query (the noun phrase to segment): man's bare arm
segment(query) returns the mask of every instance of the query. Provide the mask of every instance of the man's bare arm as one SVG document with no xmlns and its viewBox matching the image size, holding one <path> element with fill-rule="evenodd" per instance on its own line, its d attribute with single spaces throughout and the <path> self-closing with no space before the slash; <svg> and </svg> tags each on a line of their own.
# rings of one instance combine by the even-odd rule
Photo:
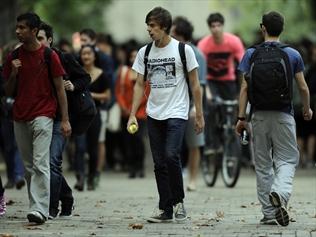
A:
<svg viewBox="0 0 316 237">
<path fill-rule="evenodd" d="M 127 127 L 134 123 L 138 126 L 137 120 L 135 115 L 138 110 L 139 107 L 143 96 L 145 84 L 143 75 L 138 73 L 137 75 L 136 82 L 134 86 L 134 90 L 133 97 L 132 107 L 131 111 L 127 125 Z"/>
<path fill-rule="evenodd" d="M 299 72 L 295 74 L 295 78 L 299 89 L 303 106 L 303 115 L 305 120 L 310 120 L 312 117 L 313 112 L 312 111 L 310 108 L 310 95 L 308 87 L 305 80 L 303 72 Z"/>
<path fill-rule="evenodd" d="M 203 131 L 205 124 L 203 113 L 202 99 L 202 95 L 200 83 L 199 82 L 197 68 L 194 69 L 188 73 L 189 79 L 189 84 L 192 94 L 196 111 L 195 120 L 195 129 L 197 133 L 199 133 Z"/>
<path fill-rule="evenodd" d="M 66 94 L 64 87 L 63 81 L 62 77 L 55 77 L 57 78 L 53 78 L 53 80 L 56 91 L 57 98 L 61 114 L 62 119 L 61 124 L 61 129 L 64 136 L 70 136 L 71 132 L 71 127 L 69 121 L 68 108 L 68 104 Z"/>
</svg>

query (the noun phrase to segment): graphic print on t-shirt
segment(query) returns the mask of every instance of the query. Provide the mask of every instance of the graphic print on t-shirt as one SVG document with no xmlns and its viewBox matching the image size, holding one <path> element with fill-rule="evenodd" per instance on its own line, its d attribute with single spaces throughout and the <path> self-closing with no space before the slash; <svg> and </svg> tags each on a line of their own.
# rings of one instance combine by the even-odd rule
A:
<svg viewBox="0 0 316 237">
<path fill-rule="evenodd" d="M 150 85 L 152 89 L 161 88 L 165 88 L 176 87 L 176 78 L 175 63 L 175 59 L 173 56 L 172 58 L 154 59 L 149 59 L 147 66 L 148 68 L 148 76 Z"/>
<path fill-rule="evenodd" d="M 207 56 L 207 64 L 208 74 L 209 74 L 213 77 L 220 77 L 226 75 L 228 72 L 228 60 L 230 56 L 231 53 L 229 52 L 221 52 L 217 53 L 209 53 Z"/>
</svg>

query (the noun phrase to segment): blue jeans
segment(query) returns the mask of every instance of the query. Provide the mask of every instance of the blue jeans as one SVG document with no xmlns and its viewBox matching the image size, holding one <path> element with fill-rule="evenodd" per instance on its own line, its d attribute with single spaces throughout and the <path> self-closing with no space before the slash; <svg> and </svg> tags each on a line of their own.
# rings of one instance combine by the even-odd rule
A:
<svg viewBox="0 0 316 237">
<path fill-rule="evenodd" d="M 13 122 L 11 118 L 5 117 L 1 117 L 0 122 L 0 135 L 3 142 L 4 154 L 4 159 L 6 164 L 7 170 L 7 179 L 13 182 L 19 181 L 19 180 L 24 178 L 24 166 L 18 150 L 17 147 L 14 134 Z"/>
<path fill-rule="evenodd" d="M 173 205 L 183 201 L 185 195 L 184 194 L 182 172 L 182 168 L 180 154 L 183 142 L 183 139 L 187 121 L 182 119 L 173 118 L 165 120 L 156 120 L 148 117 L 148 131 L 150 143 L 154 164 L 154 169 L 156 180 L 159 196 L 159 209 L 163 210 L 169 214 L 173 214 Z"/>
<path fill-rule="evenodd" d="M 53 128 L 53 134 L 51 143 L 50 148 L 50 176 L 51 174 L 50 183 L 50 214 L 57 214 L 58 211 L 59 201 L 63 203 L 72 203 L 73 198 L 72 191 L 64 177 L 62 173 L 62 155 L 66 142 L 64 136 L 62 135 L 60 127 L 61 123 L 60 121 L 54 121 Z"/>
</svg>

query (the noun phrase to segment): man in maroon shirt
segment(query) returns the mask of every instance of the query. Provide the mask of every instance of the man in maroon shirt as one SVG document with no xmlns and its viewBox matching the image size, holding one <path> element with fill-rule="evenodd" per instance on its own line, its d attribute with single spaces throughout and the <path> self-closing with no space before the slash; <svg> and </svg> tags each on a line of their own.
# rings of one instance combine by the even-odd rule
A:
<svg viewBox="0 0 316 237">
<path fill-rule="evenodd" d="M 16 32 L 18 40 L 23 44 L 18 50 L 18 57 L 14 59 L 12 53 L 8 56 L 4 68 L 3 75 L 6 81 L 5 86 L 5 91 L 8 96 L 16 95 L 13 109 L 14 129 L 19 150 L 23 159 L 26 171 L 26 176 L 30 205 L 30 212 L 26 215 L 29 221 L 41 224 L 46 221 L 49 212 L 50 182 L 49 151 L 52 136 L 53 120 L 55 116 L 57 106 L 56 99 L 57 98 L 60 108 L 62 118 L 61 125 L 61 130 L 64 136 L 69 136 L 71 133 L 71 128 L 68 116 L 67 100 L 64 89 L 62 77 L 65 72 L 59 60 L 58 55 L 54 52 L 51 53 L 51 62 L 49 70 L 44 58 L 44 54 L 45 46 L 40 43 L 37 39 L 37 35 L 41 22 L 39 16 L 34 13 L 27 13 L 20 15 L 17 19 Z M 51 76 L 50 80 L 49 72 Z"/>
</svg>

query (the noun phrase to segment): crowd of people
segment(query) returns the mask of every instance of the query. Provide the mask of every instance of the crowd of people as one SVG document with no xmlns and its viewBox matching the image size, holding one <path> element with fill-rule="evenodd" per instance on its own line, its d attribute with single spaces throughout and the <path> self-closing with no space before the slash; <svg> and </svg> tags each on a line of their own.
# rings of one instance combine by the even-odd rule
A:
<svg viewBox="0 0 316 237">
<path fill-rule="evenodd" d="M 204 149 L 210 152 L 221 145 L 214 142 L 214 108 L 211 103 L 217 96 L 225 100 L 239 99 L 236 133 L 249 128 L 247 121 L 251 120 L 254 146 L 254 164 L 256 169 L 258 197 L 262 206 L 263 218 L 259 223 L 288 225 L 289 219 L 286 207 L 291 193 L 292 180 L 300 158 L 302 168 L 315 166 L 315 144 L 316 140 L 315 121 L 312 117 L 315 104 L 316 84 L 315 78 L 316 47 L 310 42 L 294 46 L 297 50 L 285 44 L 283 49 L 288 55 L 292 76 L 299 86 L 295 86 L 288 103 L 277 109 L 261 108 L 255 101 L 249 88 L 254 86 L 249 79 L 255 61 L 252 55 L 257 48 L 253 47 L 246 50 L 242 39 L 236 35 L 224 31 L 225 17 L 220 13 L 211 13 L 206 20 L 210 33 L 198 41 L 193 38 L 194 27 L 187 18 L 180 16 L 173 19 L 168 10 L 157 6 L 146 15 L 147 31 L 153 42 L 144 46 L 133 39 L 117 46 L 109 35 L 85 28 L 80 31 L 80 49 L 76 50 L 67 39 L 61 39 L 54 45 L 53 27 L 34 13 L 21 14 L 16 20 L 16 34 L 18 41 L 4 46 L 1 79 L 0 138 L 1 152 L 7 168 L 7 181 L 5 185 L 0 178 L 0 216 L 5 215 L 6 207 L 4 189 L 28 187 L 29 206 L 28 221 L 41 224 L 58 216 L 71 216 L 75 200 L 72 186 L 78 191 L 97 190 L 102 172 L 112 170 L 128 171 L 128 178 L 145 178 L 145 139 L 149 140 L 159 198 L 158 208 L 147 220 L 152 223 L 187 220 L 187 215 L 184 203 L 185 193 L 183 177 L 183 166 L 188 168 L 187 191 L 195 191 L 200 159 Z M 96 115 L 85 132 L 81 134 L 74 134 L 69 97 L 74 93 L 79 93 L 87 87 L 96 106 Z M 262 16 L 260 27 L 262 39 L 255 43 L 265 42 L 264 48 L 280 42 L 279 37 L 283 30 L 284 18 L 278 12 L 270 12 Z M 75 185 L 68 184 L 61 169 L 65 158 L 76 178 Z M 132 135 L 127 128 L 134 123 L 139 131 Z M 250 113 L 246 109 L 249 100 L 251 106 Z M 297 142 L 300 147 L 300 154 L 296 146 Z M 285 141 L 282 134 L 289 136 Z M 73 70 L 78 74 L 72 77 Z"/>
</svg>

